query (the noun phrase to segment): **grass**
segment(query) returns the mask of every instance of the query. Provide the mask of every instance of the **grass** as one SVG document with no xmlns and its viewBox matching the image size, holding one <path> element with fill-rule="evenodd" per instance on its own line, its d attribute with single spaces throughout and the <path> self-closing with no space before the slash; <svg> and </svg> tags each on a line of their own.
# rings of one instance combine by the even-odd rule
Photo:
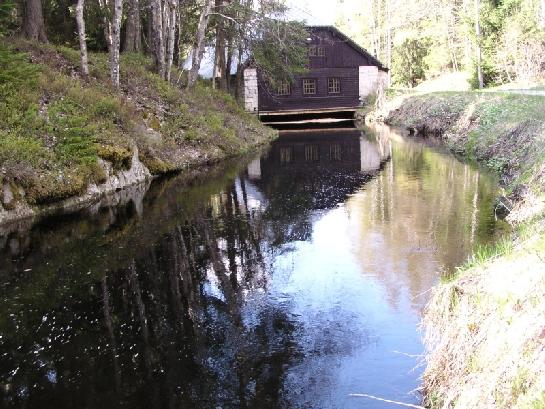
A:
<svg viewBox="0 0 545 409">
<path fill-rule="evenodd" d="M 18 40 L 0 44 L 0 184 L 8 183 L 24 190 L 24 200 L 32 205 L 51 203 L 83 193 L 91 183 L 102 183 L 108 176 L 99 164 L 98 158 L 111 162 L 114 172 L 131 168 L 132 152 L 137 147 L 140 159 L 154 175 L 216 161 L 243 152 L 249 148 L 272 138 L 275 133 L 263 127 L 255 117 L 245 113 L 231 96 L 200 84 L 192 91 L 183 90 L 175 83 L 167 83 L 151 71 L 151 61 L 141 54 L 123 54 L 121 58 L 121 91 L 116 91 L 110 86 L 107 54 L 91 53 L 89 59 L 91 79 L 84 82 L 78 75 L 79 51 L 64 46 L 40 45 Z M 174 70 L 173 77 L 176 81 L 185 74 Z"/>
<path fill-rule="evenodd" d="M 424 401 L 430 408 L 545 408 L 545 353 L 542 347 L 545 289 L 545 134 L 544 97 L 493 92 L 450 92 L 414 96 L 405 100 L 404 104 L 390 113 L 386 120 L 391 124 L 416 129 L 425 134 L 441 137 L 452 150 L 478 162 L 499 174 L 512 210 L 507 219 L 515 226 L 511 237 L 504 237 L 494 244 L 477 248 L 468 260 L 435 288 L 423 319 L 425 334 L 427 368 L 424 375 Z"/>
</svg>

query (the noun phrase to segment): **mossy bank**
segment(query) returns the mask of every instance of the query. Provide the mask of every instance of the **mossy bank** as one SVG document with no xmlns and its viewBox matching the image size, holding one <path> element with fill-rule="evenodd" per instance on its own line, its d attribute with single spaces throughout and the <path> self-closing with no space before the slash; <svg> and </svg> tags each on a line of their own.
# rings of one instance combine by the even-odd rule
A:
<svg viewBox="0 0 545 409">
<path fill-rule="evenodd" d="M 389 112 L 385 119 L 388 124 L 404 127 L 428 137 L 440 137 L 455 152 L 485 165 L 499 174 L 506 193 L 501 203 L 511 211 L 508 218 L 514 225 L 514 236 L 505 238 L 492 247 L 478 249 L 473 256 L 450 277 L 446 277 L 434 290 L 423 320 L 427 353 L 423 387 L 426 406 L 434 408 L 544 408 L 545 404 L 545 193 L 545 97 L 496 93 L 474 93 L 468 92 L 419 95 L 407 98 L 400 107 Z"/>
<path fill-rule="evenodd" d="M 0 44 L 0 223 L 61 209 L 81 207 L 110 191 L 115 191 L 153 176 L 208 164 L 243 153 L 274 138 L 276 133 L 260 124 L 257 118 L 244 112 L 232 97 L 202 84 L 191 90 L 182 89 L 183 73 L 175 72 L 171 84 L 151 72 L 151 61 L 139 54 L 124 54 L 121 59 L 121 88 L 117 90 L 110 88 L 107 54 L 90 54 L 90 79 L 86 82 L 78 75 L 79 53 L 70 48 L 12 40 Z"/>
</svg>

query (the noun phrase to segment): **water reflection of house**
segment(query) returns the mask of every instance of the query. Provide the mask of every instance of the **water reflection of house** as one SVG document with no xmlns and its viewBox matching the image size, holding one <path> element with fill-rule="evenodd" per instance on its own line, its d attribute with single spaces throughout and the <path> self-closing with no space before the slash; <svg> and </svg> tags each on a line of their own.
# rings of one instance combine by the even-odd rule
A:
<svg viewBox="0 0 545 409">
<path fill-rule="evenodd" d="M 350 170 L 371 173 L 380 169 L 382 163 L 390 157 L 390 150 L 388 141 L 383 141 L 376 137 L 367 135 L 356 129 L 326 130 L 282 132 L 279 140 L 274 143 L 268 156 L 264 159 L 255 159 L 248 167 L 248 174 L 251 179 L 259 179 L 262 175 L 262 169 L 266 169 L 265 172 L 278 172 L 279 168 L 284 169 L 310 171 L 312 167 L 317 169 L 324 168 L 330 171 Z"/>
<path fill-rule="evenodd" d="M 338 129 L 336 130 L 322 130 L 282 132 L 279 139 L 273 143 L 268 155 L 254 161 L 248 166 L 248 176 L 264 190 L 269 186 L 274 190 L 274 195 L 284 201 L 287 207 L 293 201 L 299 210 L 304 210 L 330 208 L 343 201 L 346 196 L 353 193 L 375 173 L 380 169 L 382 164 L 389 156 L 389 148 L 382 146 L 378 139 L 364 134 L 360 129 Z"/>
</svg>

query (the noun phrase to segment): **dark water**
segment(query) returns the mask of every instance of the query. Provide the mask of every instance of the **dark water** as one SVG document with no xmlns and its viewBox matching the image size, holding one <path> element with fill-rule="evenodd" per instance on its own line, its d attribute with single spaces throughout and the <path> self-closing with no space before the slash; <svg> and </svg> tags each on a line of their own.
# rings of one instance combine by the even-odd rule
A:
<svg viewBox="0 0 545 409">
<path fill-rule="evenodd" d="M 448 271 L 465 259 L 475 245 L 493 240 L 499 229 L 491 207 L 497 190 L 492 179 L 435 148 L 381 129 L 374 134 L 348 130 L 285 133 L 261 158 L 242 159 L 197 178 L 179 177 L 126 191 L 80 214 L 46 220 L 30 229 L 4 231 L 0 237 L 0 385 L 1 407 L 58 408 L 385 408 L 392 406 L 349 394 L 362 393 L 418 404 L 419 362 L 422 346 L 417 327 L 428 289 L 438 281 L 439 271 Z"/>
</svg>

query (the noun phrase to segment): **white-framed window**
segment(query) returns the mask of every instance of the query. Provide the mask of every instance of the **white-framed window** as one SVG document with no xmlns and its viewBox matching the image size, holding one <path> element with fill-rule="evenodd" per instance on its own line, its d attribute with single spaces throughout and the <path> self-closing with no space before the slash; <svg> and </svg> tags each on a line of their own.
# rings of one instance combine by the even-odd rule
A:
<svg viewBox="0 0 545 409">
<path fill-rule="evenodd" d="M 324 57 L 326 55 L 325 52 L 325 47 L 321 46 L 318 46 L 317 49 L 317 56 Z"/>
<path fill-rule="evenodd" d="M 308 51 L 309 58 L 317 55 L 317 47 L 315 46 L 309 46 Z"/>
<path fill-rule="evenodd" d="M 328 93 L 331 94 L 338 94 L 342 91 L 341 90 L 340 78 L 335 77 L 332 77 L 328 78 Z"/>
<path fill-rule="evenodd" d="M 303 84 L 303 95 L 315 95 L 316 93 L 316 79 L 303 79 L 302 86 Z"/>
<path fill-rule="evenodd" d="M 278 84 L 277 91 L 277 95 L 283 96 L 286 95 L 291 95 L 291 84 L 287 81 L 282 81 Z"/>
</svg>

